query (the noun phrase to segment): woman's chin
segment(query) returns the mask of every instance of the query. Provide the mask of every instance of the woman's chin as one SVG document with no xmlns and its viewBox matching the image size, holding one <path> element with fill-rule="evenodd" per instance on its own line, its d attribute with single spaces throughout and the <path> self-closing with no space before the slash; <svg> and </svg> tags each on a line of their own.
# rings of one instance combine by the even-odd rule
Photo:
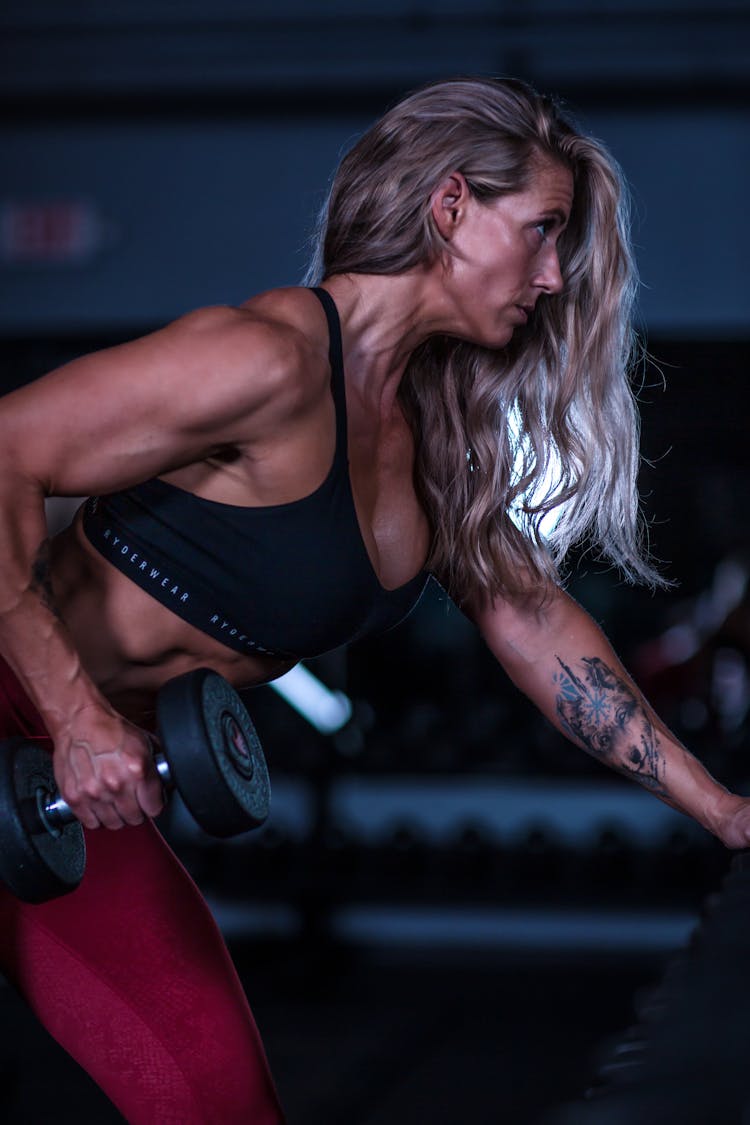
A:
<svg viewBox="0 0 750 1125">
<path fill-rule="evenodd" d="M 497 350 L 505 348 L 511 341 L 514 335 L 514 326 L 502 326 L 495 330 L 484 339 L 476 341 L 483 347 L 493 350 Z"/>
</svg>

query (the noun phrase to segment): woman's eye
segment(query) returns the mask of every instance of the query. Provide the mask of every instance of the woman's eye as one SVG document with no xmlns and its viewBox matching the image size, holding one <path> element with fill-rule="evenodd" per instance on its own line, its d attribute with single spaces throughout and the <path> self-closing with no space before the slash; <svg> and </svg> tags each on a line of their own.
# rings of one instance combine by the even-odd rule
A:
<svg viewBox="0 0 750 1125">
<path fill-rule="evenodd" d="M 550 220 L 543 220 L 537 224 L 534 229 L 539 232 L 540 236 L 544 240 L 552 228 L 553 224 Z"/>
</svg>

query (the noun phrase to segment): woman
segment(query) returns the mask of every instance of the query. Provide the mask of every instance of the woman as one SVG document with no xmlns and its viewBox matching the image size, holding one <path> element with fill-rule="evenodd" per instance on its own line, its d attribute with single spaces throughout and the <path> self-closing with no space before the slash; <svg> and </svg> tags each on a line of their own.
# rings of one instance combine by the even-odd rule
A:
<svg viewBox="0 0 750 1125">
<path fill-rule="evenodd" d="M 636 420 L 627 378 L 633 273 L 619 173 L 601 146 L 575 132 L 554 107 L 519 82 L 461 81 L 437 84 L 405 99 L 360 140 L 338 169 L 322 228 L 319 259 L 323 287 L 268 291 L 239 308 L 204 308 L 145 338 L 75 361 L 0 403 L 3 541 L 8 545 L 0 590 L 0 645 L 7 662 L 5 731 L 48 732 L 60 790 L 89 832 L 87 876 L 76 893 L 38 908 L 2 896 L 5 965 L 51 1031 L 96 1079 L 131 1122 L 277 1122 L 281 1115 L 250 1012 L 202 900 L 149 822 L 163 805 L 144 730 L 161 683 L 190 668 L 209 664 L 239 686 L 277 677 L 299 659 L 395 623 L 415 604 L 429 569 L 469 614 L 512 679 L 577 744 L 640 781 L 735 848 L 750 838 L 750 804 L 716 784 L 649 710 L 598 628 L 558 585 L 557 565 L 571 543 L 588 540 L 632 578 L 659 581 L 638 547 Z M 43 497 L 95 493 L 68 531 L 46 544 Z M 539 530 L 544 516 L 557 520 L 546 540 Z"/>
</svg>

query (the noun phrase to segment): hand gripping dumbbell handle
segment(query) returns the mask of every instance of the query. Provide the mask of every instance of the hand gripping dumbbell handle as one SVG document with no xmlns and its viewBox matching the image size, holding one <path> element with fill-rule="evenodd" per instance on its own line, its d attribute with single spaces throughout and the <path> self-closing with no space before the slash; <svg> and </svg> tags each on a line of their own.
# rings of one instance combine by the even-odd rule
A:
<svg viewBox="0 0 750 1125">
<path fill-rule="evenodd" d="M 40 789 L 37 794 L 38 814 L 45 827 L 54 832 L 62 828 L 76 820 L 75 814 L 61 795 L 56 790 L 52 795 Z M 153 761 L 158 774 L 165 788 L 171 788 L 171 777 L 167 760 L 163 755 L 152 747 Z"/>
</svg>

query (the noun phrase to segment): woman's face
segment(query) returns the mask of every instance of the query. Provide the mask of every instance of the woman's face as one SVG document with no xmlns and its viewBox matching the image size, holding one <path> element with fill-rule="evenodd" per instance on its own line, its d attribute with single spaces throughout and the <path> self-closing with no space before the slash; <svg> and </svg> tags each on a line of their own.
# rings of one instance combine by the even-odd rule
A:
<svg viewBox="0 0 750 1125">
<path fill-rule="evenodd" d="M 560 292 L 563 286 L 557 251 L 557 242 L 568 221 L 573 201 L 573 177 L 565 167 L 550 160 L 539 161 L 529 186 L 524 190 L 483 204 L 461 187 L 454 189 L 452 224 L 443 229 L 452 251 L 443 261 L 442 283 L 449 300 L 449 316 L 458 318 L 452 334 L 489 347 L 503 347 L 509 342 L 516 328 L 527 323 L 538 300 L 543 296 Z M 443 207 L 452 202 L 449 194 L 443 202 Z"/>
</svg>

